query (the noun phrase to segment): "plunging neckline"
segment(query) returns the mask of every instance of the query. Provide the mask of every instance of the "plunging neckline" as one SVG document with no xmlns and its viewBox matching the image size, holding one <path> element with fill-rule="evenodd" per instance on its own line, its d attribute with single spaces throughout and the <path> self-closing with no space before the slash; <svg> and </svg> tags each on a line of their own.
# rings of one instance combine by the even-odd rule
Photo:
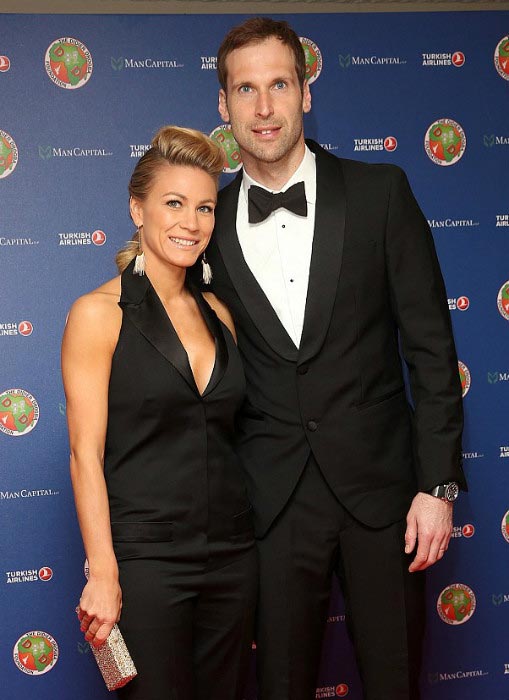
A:
<svg viewBox="0 0 509 700">
<path fill-rule="evenodd" d="M 218 355 L 218 341 L 216 335 L 203 306 L 205 304 L 209 306 L 199 290 L 195 290 L 186 279 L 185 287 L 189 292 L 197 305 L 198 311 L 202 318 L 214 342 L 214 360 L 205 387 L 201 393 L 190 361 L 189 355 L 181 339 L 169 314 L 151 282 L 147 277 L 150 285 L 169 323 L 182 352 L 185 357 L 186 365 L 193 380 L 194 386 L 198 395 L 203 398 L 207 392 L 210 386 L 216 370 Z"/>
<path fill-rule="evenodd" d="M 225 373 L 229 360 L 227 338 L 222 325 L 214 310 L 203 297 L 199 289 L 188 277 L 185 281 L 185 288 L 193 297 L 210 334 L 214 340 L 215 348 L 214 360 L 208 381 L 202 392 L 198 389 L 186 349 L 177 333 L 170 317 L 155 290 L 148 276 L 133 275 L 134 259 L 123 272 L 121 281 L 122 289 L 119 304 L 126 319 L 133 323 L 150 344 L 171 364 L 195 395 L 204 400 L 208 394 L 214 391 Z"/>
</svg>

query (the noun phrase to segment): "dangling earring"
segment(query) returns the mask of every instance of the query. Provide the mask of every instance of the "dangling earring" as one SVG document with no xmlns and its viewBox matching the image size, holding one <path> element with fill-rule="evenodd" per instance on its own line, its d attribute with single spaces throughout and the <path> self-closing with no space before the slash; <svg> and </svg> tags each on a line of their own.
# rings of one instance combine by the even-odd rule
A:
<svg viewBox="0 0 509 700">
<path fill-rule="evenodd" d="M 137 274 L 142 277 L 145 273 L 145 257 L 144 253 L 142 249 L 142 235 L 141 233 L 142 225 L 140 225 L 137 230 L 138 238 L 138 252 L 135 259 L 135 264 L 133 270 L 133 274 Z"/>
<path fill-rule="evenodd" d="M 212 272 L 211 267 L 207 260 L 206 256 L 204 251 L 201 262 L 202 264 L 202 279 L 205 284 L 210 284 L 212 280 Z"/>
</svg>

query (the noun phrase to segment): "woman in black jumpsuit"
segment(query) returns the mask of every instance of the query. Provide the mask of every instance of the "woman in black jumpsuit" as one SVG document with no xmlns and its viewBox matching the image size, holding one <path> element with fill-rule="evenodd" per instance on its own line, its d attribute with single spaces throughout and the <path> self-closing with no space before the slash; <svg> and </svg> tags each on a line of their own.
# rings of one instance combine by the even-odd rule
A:
<svg viewBox="0 0 509 700">
<path fill-rule="evenodd" d="M 90 579 L 82 594 L 80 620 L 87 639 L 100 645 L 117 618 L 139 675 L 117 693 L 130 700 L 241 700 L 251 645 L 257 573 L 250 509 L 241 470 L 233 448 L 235 415 L 244 398 L 244 377 L 227 310 L 210 294 L 205 297 L 186 280 L 186 270 L 202 254 L 212 231 L 217 177 L 223 158 L 203 135 L 169 126 L 156 134 L 152 149 L 140 161 L 130 182 L 132 218 L 142 231 L 120 256 L 122 275 L 77 301 L 71 312 L 63 344 L 63 372 L 68 404 L 72 477 L 81 529 L 90 568 Z M 144 251 L 145 275 L 135 274 L 136 264 Z"/>
</svg>

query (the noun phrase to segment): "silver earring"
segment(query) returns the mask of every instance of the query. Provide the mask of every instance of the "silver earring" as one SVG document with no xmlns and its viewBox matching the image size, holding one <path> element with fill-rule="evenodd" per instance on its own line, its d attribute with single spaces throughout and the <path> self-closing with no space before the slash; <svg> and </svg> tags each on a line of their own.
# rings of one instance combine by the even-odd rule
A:
<svg viewBox="0 0 509 700">
<path fill-rule="evenodd" d="M 135 259 L 135 264 L 133 270 L 133 274 L 136 274 L 142 277 L 145 273 L 145 257 L 144 253 L 142 249 L 142 238 L 141 231 L 142 225 L 140 225 L 137 230 L 138 236 L 138 252 Z"/>
<path fill-rule="evenodd" d="M 212 280 L 212 272 L 211 267 L 207 260 L 205 253 L 203 253 L 201 262 L 202 264 L 202 279 L 205 284 L 209 285 Z"/>
</svg>

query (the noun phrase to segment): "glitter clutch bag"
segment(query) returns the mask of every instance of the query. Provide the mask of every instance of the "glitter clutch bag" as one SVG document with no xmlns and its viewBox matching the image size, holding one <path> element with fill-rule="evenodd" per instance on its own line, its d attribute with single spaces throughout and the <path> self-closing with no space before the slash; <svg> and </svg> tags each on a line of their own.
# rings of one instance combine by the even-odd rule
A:
<svg viewBox="0 0 509 700">
<path fill-rule="evenodd" d="M 118 626 L 115 624 L 105 642 L 98 648 L 90 645 L 108 690 L 115 690 L 125 685 L 137 675 L 137 671 Z"/>
<path fill-rule="evenodd" d="M 93 653 L 108 690 L 115 690 L 124 686 L 137 675 L 137 671 L 118 626 L 115 624 L 106 640 L 99 648 L 89 644 Z"/>
</svg>

